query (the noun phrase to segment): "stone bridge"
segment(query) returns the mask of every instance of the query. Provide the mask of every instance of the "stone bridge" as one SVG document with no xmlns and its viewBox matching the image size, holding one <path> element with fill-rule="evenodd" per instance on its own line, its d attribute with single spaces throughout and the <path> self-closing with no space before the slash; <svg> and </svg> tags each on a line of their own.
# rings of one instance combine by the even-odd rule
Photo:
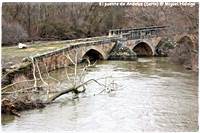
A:
<svg viewBox="0 0 200 133">
<path fill-rule="evenodd" d="M 64 48 L 56 50 L 57 51 L 52 51 L 38 55 L 30 57 L 28 58 L 32 58 L 35 62 L 36 61 L 40 67 L 41 71 L 45 70 L 46 69 L 49 71 L 60 68 L 65 67 L 71 64 L 76 61 L 79 63 L 84 59 L 85 59 L 86 56 L 90 58 L 90 59 L 93 58 L 102 60 L 106 60 L 107 59 L 110 52 L 118 39 L 118 37 L 111 37 L 107 38 L 104 38 L 100 40 L 93 41 L 89 41 L 77 43 L 73 45 L 68 46 Z"/>
<path fill-rule="evenodd" d="M 114 50 L 114 46 L 115 46 L 120 42 L 126 47 L 132 50 L 139 56 L 157 56 L 156 49 L 161 43 L 160 43 L 162 39 L 166 38 L 167 26 L 152 26 L 154 27 L 134 28 L 122 29 L 118 29 L 110 30 L 108 36 L 97 37 L 91 38 L 81 39 L 77 42 L 72 41 L 72 43 L 66 43 L 66 47 L 56 50 L 50 51 L 45 53 L 39 54 L 25 58 L 32 61 L 32 63 L 25 61 L 25 68 L 23 63 L 17 68 L 13 70 L 6 71 L 5 73 L 10 73 L 5 76 L 10 80 L 7 80 L 5 84 L 9 84 L 16 80 L 13 80 L 20 75 L 23 75 L 27 77 L 33 77 L 33 73 L 40 71 L 43 72 L 50 71 L 61 68 L 69 66 L 69 65 L 77 62 L 78 63 L 82 61 L 88 56 L 90 60 L 95 59 L 100 59 L 104 60 L 108 59 L 110 53 Z M 198 41 L 196 37 L 191 34 L 184 34 L 180 35 L 176 34 L 178 35 L 173 35 L 172 41 L 178 43 L 176 44 L 182 43 L 186 43 L 191 45 L 194 50 L 198 49 Z M 4 85 L 4 83 L 1 84 Z"/>
<path fill-rule="evenodd" d="M 176 34 L 168 36 L 166 33 L 168 29 L 168 27 L 166 26 L 151 26 L 153 27 L 136 28 L 122 29 L 118 29 L 110 30 L 109 32 L 109 36 L 119 35 L 121 36 L 121 40 L 125 46 L 129 47 L 131 49 L 138 54 L 136 55 L 139 56 L 153 56 L 157 55 L 156 50 L 164 39 L 168 38 L 174 43 L 180 43 L 184 41 L 192 45 L 192 46 L 195 50 L 196 48 L 195 44 L 197 41 L 193 34 L 189 34 L 185 33 L 180 35 L 181 34 Z"/>
<path fill-rule="evenodd" d="M 165 38 L 165 33 L 168 27 L 164 26 L 154 26 L 152 27 L 137 28 L 121 29 L 117 29 L 111 30 L 109 31 L 109 35 L 106 37 L 101 38 L 98 40 L 91 40 L 84 42 L 80 42 L 55 51 L 52 51 L 31 57 L 33 59 L 38 62 L 38 64 L 42 70 L 41 71 L 46 69 L 49 71 L 60 68 L 65 67 L 71 64 L 76 60 L 78 61 L 77 63 L 81 62 L 85 57 L 89 57 L 89 59 L 100 59 L 104 60 L 108 59 L 110 53 L 115 45 L 120 41 L 124 44 L 123 45 L 133 50 L 137 55 L 138 56 L 154 56 L 158 53 L 156 53 L 156 49 L 159 45 L 162 39 Z M 186 41 L 195 46 L 191 35 L 175 35 L 172 39 L 173 41 L 178 43 L 181 41 Z"/>
</svg>

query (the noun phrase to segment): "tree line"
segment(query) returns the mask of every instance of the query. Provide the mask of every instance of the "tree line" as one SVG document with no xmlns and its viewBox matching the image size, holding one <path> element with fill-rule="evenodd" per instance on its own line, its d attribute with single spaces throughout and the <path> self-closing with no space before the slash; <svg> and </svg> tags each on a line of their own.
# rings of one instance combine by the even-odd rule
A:
<svg viewBox="0 0 200 133">
<path fill-rule="evenodd" d="M 171 27 L 170 32 L 198 32 L 198 2 L 194 7 L 184 6 L 179 6 L 169 7 L 165 6 L 155 7 L 152 6 L 148 7 L 139 7 L 127 6 L 120 7 L 116 6 L 106 7 L 100 6 L 99 3 L 25 3 L 19 2 L 21 3 L 2 3 L 2 45 L 8 45 L 15 44 L 21 41 L 44 40 L 57 40 L 72 39 L 106 35 L 109 29 L 120 28 L 137 27 L 141 27 L 157 25 L 167 25 Z"/>
</svg>

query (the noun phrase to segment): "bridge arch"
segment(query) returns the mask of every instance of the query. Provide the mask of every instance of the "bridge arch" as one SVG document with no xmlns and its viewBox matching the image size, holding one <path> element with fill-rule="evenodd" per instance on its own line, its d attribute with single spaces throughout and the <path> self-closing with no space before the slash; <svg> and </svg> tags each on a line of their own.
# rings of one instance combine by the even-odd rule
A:
<svg viewBox="0 0 200 133">
<path fill-rule="evenodd" d="M 153 56 L 154 54 L 154 50 L 153 46 L 149 43 L 145 41 L 141 41 L 141 42 L 136 43 L 134 47 L 132 49 L 137 55 L 138 56 Z"/>
<path fill-rule="evenodd" d="M 96 60 L 102 60 L 106 59 L 105 54 L 99 50 L 98 50 L 94 48 L 90 48 L 92 49 L 89 49 L 83 54 L 82 59 L 83 60 L 87 58 L 91 61 Z"/>
</svg>

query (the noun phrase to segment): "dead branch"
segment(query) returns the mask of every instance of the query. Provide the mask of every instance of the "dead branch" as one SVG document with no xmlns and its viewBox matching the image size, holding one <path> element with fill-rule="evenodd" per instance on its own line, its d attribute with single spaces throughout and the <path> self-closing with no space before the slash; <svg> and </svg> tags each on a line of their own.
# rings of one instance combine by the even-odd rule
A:
<svg viewBox="0 0 200 133">
<path fill-rule="evenodd" d="M 69 77 L 67 69 L 65 69 L 65 71 L 67 78 L 70 82 L 73 86 L 73 82 L 72 81 Z"/>
<path fill-rule="evenodd" d="M 67 57 L 71 62 L 71 63 L 75 65 L 75 63 L 71 58 L 68 53 L 67 55 L 64 56 Z"/>
<path fill-rule="evenodd" d="M 32 93 L 32 91 L 30 92 L 30 90 L 32 90 L 35 89 L 35 87 L 28 87 L 28 88 L 23 88 L 23 89 L 20 89 L 15 91 L 10 91 L 10 92 L 2 92 L 2 95 L 4 95 L 4 94 L 13 94 L 13 93 L 18 93 L 21 92 L 21 93 L 25 93 L 25 91 Z M 42 88 L 43 86 L 37 86 L 37 88 Z M 34 90 L 35 92 L 39 92 Z M 28 91 L 29 90 L 29 91 Z"/>
<path fill-rule="evenodd" d="M 36 66 L 38 70 L 39 76 L 42 82 L 47 86 L 48 86 L 48 82 L 47 84 L 42 77 L 38 64 L 37 60 L 35 60 L 36 62 Z"/>
<path fill-rule="evenodd" d="M 35 83 L 34 81 L 34 87 L 37 87 L 37 82 L 36 78 L 37 80 L 36 76 L 36 72 L 35 65 L 33 57 L 31 57 L 31 61 L 33 66 L 33 75 Z"/>
<path fill-rule="evenodd" d="M 8 88 L 20 83 L 29 82 L 34 81 L 36 80 L 34 79 L 32 80 L 25 80 L 17 82 L 15 82 L 6 86 L 5 87 L 0 90 L 3 91 Z M 38 81 L 42 80 L 40 79 L 35 79 Z"/>
<path fill-rule="evenodd" d="M 104 84 L 100 83 L 96 80 L 95 79 L 92 79 L 88 80 L 85 82 L 75 87 L 72 87 L 68 89 L 64 90 L 59 93 L 58 93 L 50 98 L 47 102 L 48 103 L 50 103 L 59 97 L 70 92 L 73 92 L 77 94 L 82 92 L 84 91 L 78 91 L 78 88 L 83 87 L 83 86 L 88 84 L 89 82 L 93 81 L 102 86 L 106 87 Z"/>
<path fill-rule="evenodd" d="M 75 59 L 74 72 L 74 86 L 76 86 L 77 73 L 77 53 L 76 51 Z"/>
<path fill-rule="evenodd" d="M 50 75 L 47 69 L 47 67 L 45 63 L 42 64 L 44 64 L 47 75 L 50 79 L 52 79 L 56 81 L 60 84 L 60 81 L 57 79 L 51 76 Z"/>
</svg>

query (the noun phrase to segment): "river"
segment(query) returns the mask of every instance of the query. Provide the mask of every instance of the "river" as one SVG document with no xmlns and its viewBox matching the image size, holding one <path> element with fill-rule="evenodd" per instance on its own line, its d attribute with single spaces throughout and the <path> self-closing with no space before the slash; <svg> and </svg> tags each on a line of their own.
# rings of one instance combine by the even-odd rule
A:
<svg viewBox="0 0 200 133">
<path fill-rule="evenodd" d="M 99 61 L 95 67 L 89 69 L 86 75 L 86 79 L 94 78 L 97 79 L 102 77 L 113 76 L 100 81 L 103 83 L 107 84 L 111 82 L 115 84 L 116 91 L 113 91 L 109 93 L 96 94 L 103 88 L 95 83 L 88 85 L 86 94 L 82 94 L 78 99 L 71 100 L 70 96 L 64 96 L 60 98 L 54 103 L 43 109 L 38 109 L 21 112 L 21 117 L 16 117 L 8 115 L 2 115 L 2 131 L 62 131 L 60 130 L 68 131 L 124 131 L 122 132 L 131 131 L 198 131 L 198 74 L 190 71 L 186 70 L 181 66 L 172 64 L 168 62 L 168 58 L 164 57 L 158 57 L 156 58 L 139 58 L 138 61 Z M 53 73 L 62 76 L 63 70 L 59 70 Z"/>
</svg>

